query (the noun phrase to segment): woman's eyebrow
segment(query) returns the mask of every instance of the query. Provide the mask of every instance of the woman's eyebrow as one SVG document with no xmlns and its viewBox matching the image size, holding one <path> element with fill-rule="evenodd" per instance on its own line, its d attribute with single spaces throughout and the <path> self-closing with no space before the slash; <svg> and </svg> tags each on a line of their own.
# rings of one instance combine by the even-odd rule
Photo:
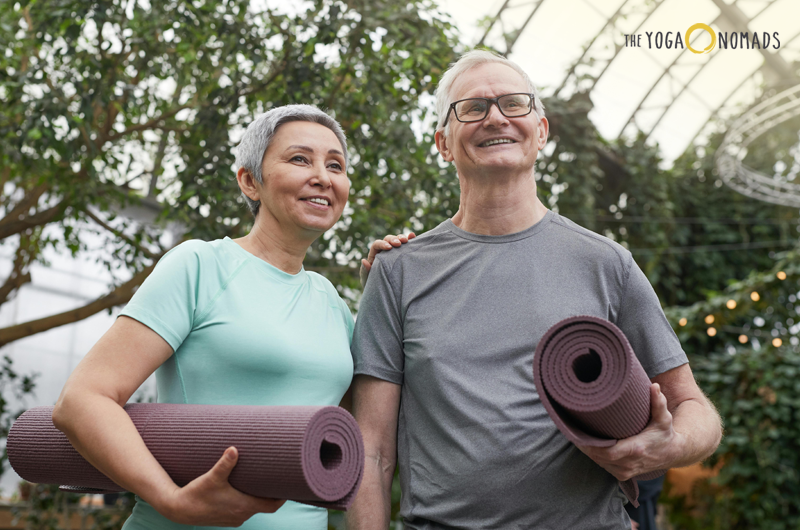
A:
<svg viewBox="0 0 800 530">
<path fill-rule="evenodd" d="M 303 145 L 292 145 L 287 148 L 287 150 L 298 149 L 306 152 L 313 153 L 314 153 L 314 151 L 311 147 Z"/>
<path fill-rule="evenodd" d="M 308 146 L 302 145 L 292 145 L 287 148 L 287 152 L 289 150 L 296 149 L 311 153 L 314 153 L 314 149 Z M 338 150 L 334 149 L 330 149 L 327 154 L 336 154 L 342 156 L 344 156 L 342 152 Z"/>
</svg>

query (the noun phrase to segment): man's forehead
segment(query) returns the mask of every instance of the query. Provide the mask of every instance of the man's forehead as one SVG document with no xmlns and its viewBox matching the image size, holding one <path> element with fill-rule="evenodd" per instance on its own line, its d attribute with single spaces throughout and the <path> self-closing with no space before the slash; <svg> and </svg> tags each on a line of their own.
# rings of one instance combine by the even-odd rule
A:
<svg viewBox="0 0 800 530">
<path fill-rule="evenodd" d="M 507 93 L 522 92 L 529 92 L 528 86 L 521 74 L 512 68 L 502 63 L 484 63 L 468 70 L 455 79 L 451 93 L 452 101 L 472 97 L 493 97 Z"/>
</svg>

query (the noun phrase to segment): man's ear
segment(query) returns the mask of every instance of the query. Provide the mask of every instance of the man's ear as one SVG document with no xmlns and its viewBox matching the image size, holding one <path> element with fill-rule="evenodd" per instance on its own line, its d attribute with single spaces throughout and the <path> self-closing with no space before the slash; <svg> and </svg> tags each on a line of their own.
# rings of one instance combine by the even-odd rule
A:
<svg viewBox="0 0 800 530">
<path fill-rule="evenodd" d="M 538 135 L 537 139 L 538 145 L 538 149 L 542 150 L 546 145 L 549 133 L 549 122 L 545 117 L 541 117 L 538 129 Z"/>
<path fill-rule="evenodd" d="M 237 182 L 241 191 L 250 199 L 256 201 L 260 200 L 258 189 L 258 184 L 254 176 L 245 168 L 240 168 L 237 172 Z"/>
<path fill-rule="evenodd" d="M 452 162 L 454 159 L 450 150 L 448 147 L 447 138 L 444 134 L 444 130 L 442 129 L 435 132 L 435 142 L 436 146 L 442 157 L 446 162 Z"/>
</svg>

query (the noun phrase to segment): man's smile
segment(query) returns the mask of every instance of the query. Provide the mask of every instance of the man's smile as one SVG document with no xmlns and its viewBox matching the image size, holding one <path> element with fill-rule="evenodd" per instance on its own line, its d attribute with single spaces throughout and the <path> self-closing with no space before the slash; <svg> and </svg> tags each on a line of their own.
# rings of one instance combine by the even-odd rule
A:
<svg viewBox="0 0 800 530">
<path fill-rule="evenodd" d="M 498 138 L 496 139 L 491 139 L 483 142 L 479 144 L 479 147 L 487 147 L 500 144 L 510 144 L 517 143 L 516 141 L 508 138 Z"/>
</svg>

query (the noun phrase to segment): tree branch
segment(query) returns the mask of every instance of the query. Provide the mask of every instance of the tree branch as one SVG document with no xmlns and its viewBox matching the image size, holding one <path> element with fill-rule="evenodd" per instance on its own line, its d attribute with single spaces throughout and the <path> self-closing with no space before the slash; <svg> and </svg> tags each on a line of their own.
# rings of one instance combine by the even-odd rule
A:
<svg viewBox="0 0 800 530">
<path fill-rule="evenodd" d="M 190 103 L 184 104 L 153 119 L 145 123 L 130 127 L 119 133 L 108 136 L 108 141 L 113 141 L 117 139 L 133 132 L 155 128 L 159 122 L 172 117 L 182 110 L 191 107 L 194 101 Z"/>
<path fill-rule="evenodd" d="M 87 208 L 83 212 L 97 224 L 103 228 L 129 244 L 141 252 L 150 259 L 155 259 L 156 255 L 138 244 L 125 234 L 123 232 L 112 227 L 93 213 Z"/>
<path fill-rule="evenodd" d="M 17 216 L 17 218 L 11 219 L 7 215 L 0 223 L 0 240 L 22 232 L 27 229 L 33 228 L 44 225 L 52 221 L 65 210 L 67 204 L 64 199 L 56 205 L 48 209 L 29 216 L 23 217 Z"/>
<path fill-rule="evenodd" d="M 28 271 L 24 271 L 25 267 L 30 261 L 30 259 L 26 260 L 24 251 L 25 243 L 22 237 L 17 248 L 12 270 L 5 282 L 0 288 L 0 305 L 4 304 L 11 293 L 26 283 L 31 282 L 31 276 Z"/>
<path fill-rule="evenodd" d="M 128 302 L 133 295 L 135 290 L 147 277 L 155 267 L 157 260 L 154 259 L 153 264 L 147 267 L 137 274 L 127 282 L 119 286 L 107 294 L 81 307 L 44 318 L 0 329 L 0 346 L 42 332 L 67 324 L 77 322 L 105 310 Z"/>
<path fill-rule="evenodd" d="M 39 199 L 49 186 L 42 184 L 27 191 L 21 200 L 15 205 L 13 209 L 4 216 L 0 221 L 0 230 L 7 224 L 18 220 L 30 210 L 33 206 L 37 204 Z"/>
</svg>

